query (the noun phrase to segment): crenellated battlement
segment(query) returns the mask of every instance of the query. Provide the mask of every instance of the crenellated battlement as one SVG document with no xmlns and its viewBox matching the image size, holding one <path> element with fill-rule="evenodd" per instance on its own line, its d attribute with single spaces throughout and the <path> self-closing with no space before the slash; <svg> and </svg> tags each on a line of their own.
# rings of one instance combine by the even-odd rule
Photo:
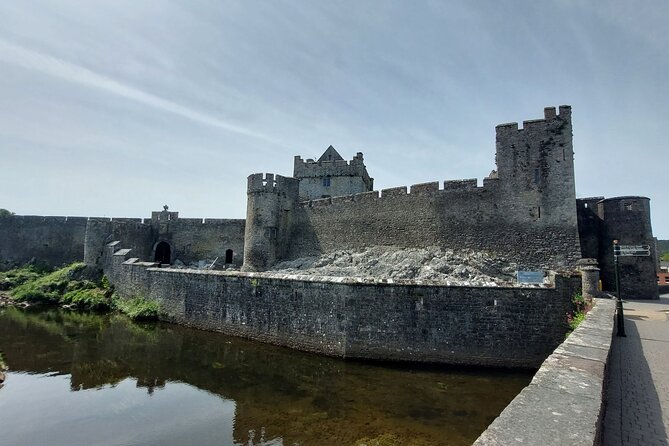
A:
<svg viewBox="0 0 669 446">
<path fill-rule="evenodd" d="M 409 186 L 402 186 L 384 189 L 380 191 L 375 191 L 309 200 L 303 200 L 298 204 L 302 208 L 320 208 L 332 205 L 341 205 L 345 206 L 350 204 L 364 202 L 371 202 L 429 195 L 441 196 L 456 193 L 460 194 L 465 193 L 480 194 L 485 190 L 489 191 L 494 190 L 499 180 L 488 178 L 483 180 L 484 187 L 478 187 L 478 179 L 451 180 L 447 180 L 441 183 L 444 187 L 440 188 L 440 182 L 436 182 L 420 183 Z"/>
<path fill-rule="evenodd" d="M 301 156 L 297 155 L 294 158 L 294 163 L 295 169 L 304 168 L 308 169 L 311 167 L 317 168 L 330 167 L 336 167 L 364 166 L 364 157 L 362 152 L 357 152 L 357 154 L 349 161 L 343 159 L 325 160 L 315 160 L 310 158 L 305 161 Z"/>
<path fill-rule="evenodd" d="M 299 180 L 270 173 L 257 173 L 250 175 L 249 174 L 247 192 L 250 193 L 257 193 L 261 192 L 272 193 L 291 193 L 299 188 Z"/>
<path fill-rule="evenodd" d="M 525 131 L 540 130 L 544 129 L 546 124 L 554 120 L 558 119 L 561 121 L 571 121 L 571 107 L 567 105 L 561 105 L 559 108 L 559 114 L 556 114 L 556 107 L 548 107 L 544 108 L 544 119 L 534 119 L 522 121 L 522 128 L 519 128 L 518 122 L 503 123 L 496 126 L 496 132 L 498 136 L 505 136 L 513 132 L 520 132 Z"/>
</svg>

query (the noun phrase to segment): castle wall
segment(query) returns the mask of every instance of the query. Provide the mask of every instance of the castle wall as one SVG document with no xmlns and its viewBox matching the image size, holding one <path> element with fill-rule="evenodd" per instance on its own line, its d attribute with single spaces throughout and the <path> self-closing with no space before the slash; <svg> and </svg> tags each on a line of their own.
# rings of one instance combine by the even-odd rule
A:
<svg viewBox="0 0 669 446">
<path fill-rule="evenodd" d="M 438 246 L 455 249 L 466 248 L 494 253 L 527 268 L 548 268 L 571 267 L 580 256 L 574 180 L 571 117 L 571 107 L 561 106 L 558 115 L 554 108 L 546 108 L 544 119 L 523 122 L 522 130 L 516 123 L 497 126 L 497 173 L 478 188 L 476 180 L 445 181 L 442 189 L 436 182 L 384 190 L 303 202 L 296 206 L 289 231 L 291 243 L 286 256 L 277 256 L 275 260 L 312 256 L 342 249 L 358 249 L 373 246 L 416 247 Z"/>
<path fill-rule="evenodd" d="M 557 277 L 556 288 L 497 288 L 429 286 L 415 284 L 361 283 L 351 280 L 301 280 L 292 277 L 217 271 L 194 271 L 153 268 L 125 262 L 126 255 L 114 255 L 105 271 L 121 296 L 127 297 L 139 295 L 159 301 L 167 320 L 202 329 L 212 330 L 265 342 L 339 357 L 513 367 L 536 367 L 563 340 L 566 329 L 564 314 L 569 310 L 571 298 L 581 280 Z"/>
<path fill-rule="evenodd" d="M 85 238 L 84 261 L 87 265 L 101 267 L 101 262 L 104 246 L 113 241 L 121 241 L 123 246 L 133 250 L 135 256 L 143 259 L 148 260 L 151 255 L 151 249 L 153 238 L 151 230 L 151 226 L 143 223 L 142 219 L 118 218 L 89 218 L 87 225 Z"/>
<path fill-rule="evenodd" d="M 296 258 L 344 249 L 357 249 L 368 246 L 393 246 L 406 248 L 436 246 L 454 249 L 468 248 L 479 251 L 487 251 L 516 262 L 523 267 L 540 267 L 548 269 L 571 265 L 580 257 L 576 227 L 538 219 L 527 218 L 518 210 L 522 205 L 512 196 L 503 193 L 497 186 L 497 180 L 488 180 L 485 187 L 476 187 L 476 181 L 447 183 L 444 189 L 438 191 L 436 183 L 412 186 L 409 195 L 406 188 L 398 188 L 375 192 L 302 203 L 296 213 L 298 223 L 294 226 L 293 241 L 290 257 Z M 510 215 L 505 215 L 506 209 L 517 209 Z M 531 207 L 526 205 L 525 215 L 529 214 Z"/>
<path fill-rule="evenodd" d="M 133 256 L 145 261 L 154 261 L 155 247 L 161 240 L 169 243 L 172 253 L 172 262 L 178 260 L 186 264 L 206 260 L 212 261 L 218 257 L 216 264 L 221 267 L 225 262 L 226 251 L 230 248 L 233 252 L 233 264 L 241 265 L 243 261 L 245 220 L 235 219 L 190 219 L 178 218 L 161 220 L 157 215 L 150 219 L 90 219 L 86 236 L 86 251 L 85 260 L 88 265 L 99 265 L 105 245 L 112 241 L 119 241 L 121 246 L 132 250 Z"/>
<path fill-rule="evenodd" d="M 577 200 L 577 211 L 579 236 L 582 258 L 588 258 L 599 259 L 600 255 L 600 246 L 599 242 L 600 234 L 603 230 L 603 222 L 598 215 L 598 202 L 604 199 L 604 197 L 590 197 Z"/>
<path fill-rule="evenodd" d="M 245 220 L 241 219 L 184 219 L 180 218 L 169 222 L 158 234 L 154 243 L 164 239 L 170 243 L 174 252 L 175 259 L 179 259 L 186 264 L 206 259 L 211 260 L 218 258 L 216 264 L 220 266 L 225 263 L 225 254 L 228 249 L 233 250 L 233 260 L 232 264 L 239 265 L 243 264 Z"/>
<path fill-rule="evenodd" d="M 361 177 L 353 176 L 339 176 L 330 178 L 329 186 L 324 186 L 322 177 L 304 178 L 300 179 L 299 192 L 301 200 L 319 199 L 325 196 L 333 197 L 338 196 L 349 195 L 354 193 L 365 192 L 368 190 Z"/>
<path fill-rule="evenodd" d="M 83 260 L 84 254 L 84 242 L 87 218 L 81 217 L 25 216 L 15 215 L 14 216 L 0 217 L 0 270 L 5 270 L 24 265 L 32 260 L 50 268 Z"/>
</svg>

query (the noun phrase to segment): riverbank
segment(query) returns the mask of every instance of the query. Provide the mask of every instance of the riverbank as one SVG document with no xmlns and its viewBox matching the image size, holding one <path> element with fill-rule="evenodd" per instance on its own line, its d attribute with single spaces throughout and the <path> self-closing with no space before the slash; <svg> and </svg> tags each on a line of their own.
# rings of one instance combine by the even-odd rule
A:
<svg viewBox="0 0 669 446">
<path fill-rule="evenodd" d="M 36 268 L 30 265 L 0 273 L 0 306 L 57 306 L 68 309 L 103 312 L 118 311 L 128 316 L 132 319 L 157 319 L 159 310 L 158 302 L 146 300 L 140 296 L 129 296 L 125 298 L 121 298 L 114 292 L 114 288 L 105 277 L 96 271 L 91 271 L 82 263 L 74 263 L 65 267 L 53 271 Z"/>
</svg>

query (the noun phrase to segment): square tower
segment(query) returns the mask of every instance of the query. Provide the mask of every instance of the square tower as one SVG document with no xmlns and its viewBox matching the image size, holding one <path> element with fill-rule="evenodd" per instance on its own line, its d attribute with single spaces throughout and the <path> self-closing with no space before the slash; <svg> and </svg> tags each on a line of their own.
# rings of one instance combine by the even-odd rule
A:
<svg viewBox="0 0 669 446">
<path fill-rule="evenodd" d="M 305 161 L 299 156 L 295 156 L 293 177 L 299 180 L 299 200 L 304 201 L 373 191 L 373 178 L 370 178 L 363 161 L 363 155 L 360 151 L 349 163 L 337 152 L 333 146 L 329 146 L 318 160 L 309 159 Z"/>
</svg>

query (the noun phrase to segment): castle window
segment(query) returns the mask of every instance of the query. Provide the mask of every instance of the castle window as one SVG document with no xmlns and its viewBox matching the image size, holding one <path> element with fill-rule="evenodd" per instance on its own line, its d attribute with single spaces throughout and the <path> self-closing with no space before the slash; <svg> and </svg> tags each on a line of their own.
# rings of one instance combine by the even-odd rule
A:
<svg viewBox="0 0 669 446">
<path fill-rule="evenodd" d="M 324 177 L 323 180 L 323 186 L 326 187 L 330 187 L 331 183 L 331 178 L 329 177 Z"/>
<path fill-rule="evenodd" d="M 534 182 L 535 184 L 539 184 L 541 180 L 540 168 L 536 168 L 534 172 Z"/>
<path fill-rule="evenodd" d="M 227 249 L 225 252 L 225 263 L 227 264 L 231 264 L 233 261 L 233 250 L 231 249 Z"/>
</svg>

